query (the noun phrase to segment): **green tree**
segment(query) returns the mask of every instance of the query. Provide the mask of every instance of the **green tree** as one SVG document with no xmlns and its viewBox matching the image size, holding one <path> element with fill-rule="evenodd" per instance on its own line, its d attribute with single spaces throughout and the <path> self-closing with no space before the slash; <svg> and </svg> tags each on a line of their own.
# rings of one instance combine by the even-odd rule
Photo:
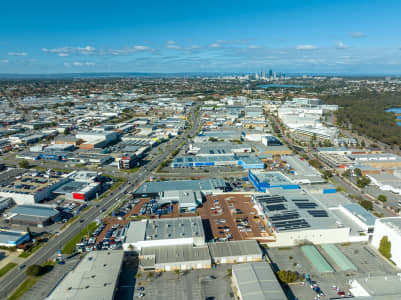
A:
<svg viewBox="0 0 401 300">
<path fill-rule="evenodd" d="M 277 272 L 277 275 L 280 281 L 284 283 L 290 283 L 298 281 L 303 280 L 304 276 L 295 271 L 293 271 L 281 270 Z"/>
<path fill-rule="evenodd" d="M 26 160 L 24 159 L 18 163 L 19 167 L 21 168 L 28 169 L 30 166 L 29 162 Z"/>
<path fill-rule="evenodd" d="M 324 171 L 323 172 L 323 178 L 327 180 L 331 177 L 333 176 L 331 172 L 332 171 L 326 170 Z"/>
<path fill-rule="evenodd" d="M 379 252 L 385 257 L 388 259 L 392 258 L 391 257 L 391 243 L 388 239 L 388 236 L 383 236 L 380 242 L 379 248 Z"/>
<path fill-rule="evenodd" d="M 363 176 L 363 177 L 358 178 L 357 182 L 357 186 L 361 188 L 363 188 L 369 184 L 370 184 L 371 181 L 370 180 L 367 176 Z"/>
<path fill-rule="evenodd" d="M 362 200 L 361 202 L 360 200 L 360 205 L 367 210 L 372 211 L 373 209 L 373 205 L 371 201 L 366 200 Z"/>
<path fill-rule="evenodd" d="M 31 276 L 40 276 L 43 272 L 43 267 L 39 265 L 35 264 L 30 266 L 29 266 L 27 270 L 26 271 L 26 275 Z"/>
<path fill-rule="evenodd" d="M 360 169 L 359 168 L 355 168 L 354 170 L 354 174 L 359 177 L 363 176 L 362 175 L 362 173 Z"/>
<path fill-rule="evenodd" d="M 175 269 L 174 272 L 177 276 L 178 278 L 180 276 L 181 272 L 179 269 Z"/>
<path fill-rule="evenodd" d="M 377 199 L 382 202 L 383 202 L 383 203 L 387 201 L 387 197 L 386 196 L 381 194 L 382 195 L 379 195 Z"/>
</svg>

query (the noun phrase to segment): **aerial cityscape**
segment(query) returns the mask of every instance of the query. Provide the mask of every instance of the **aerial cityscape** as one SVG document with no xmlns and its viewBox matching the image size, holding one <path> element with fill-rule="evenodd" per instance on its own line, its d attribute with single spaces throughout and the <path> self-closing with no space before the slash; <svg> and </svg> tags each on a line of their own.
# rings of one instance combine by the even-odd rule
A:
<svg viewBox="0 0 401 300">
<path fill-rule="evenodd" d="M 311 1 L 288 3 L 253 1 L 242 5 L 227 1 L 194 3 L 166 2 L 142 3 L 70 2 L 64 5 L 47 1 L 7 3 L 0 24 L 5 30 L 0 39 L 0 299 L 65 300 L 118 300 L 122 299 L 183 300 L 312 300 L 319 299 L 400 300 L 401 294 L 401 44 L 395 37 L 399 35 L 401 3 L 370 1 Z"/>
</svg>

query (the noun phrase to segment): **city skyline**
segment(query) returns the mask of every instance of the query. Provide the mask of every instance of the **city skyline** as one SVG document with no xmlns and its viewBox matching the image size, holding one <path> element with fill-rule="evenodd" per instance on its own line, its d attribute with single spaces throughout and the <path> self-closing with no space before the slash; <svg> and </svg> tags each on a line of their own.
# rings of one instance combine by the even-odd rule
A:
<svg viewBox="0 0 401 300">
<path fill-rule="evenodd" d="M 400 74 L 401 58 L 401 42 L 396 34 L 401 22 L 397 15 L 401 8 L 399 1 L 387 1 L 385 8 L 379 1 L 339 1 L 332 3 L 317 1 L 282 3 L 267 1 L 254 1 L 246 6 L 226 1 L 217 2 L 205 1 L 202 5 L 177 1 L 170 3 L 155 1 L 151 3 L 124 2 L 116 5 L 103 1 L 79 3 L 72 0 L 67 7 L 44 0 L 40 4 L 23 1 L 17 4 L 5 3 L 4 9 L 7 13 L 0 21 L 0 26 L 5 29 L 0 37 L 0 73 L 32 74 L 66 73 L 123 72 L 173 73 L 190 72 L 235 72 L 252 73 L 272 68 L 287 73 L 374 74 Z"/>
</svg>

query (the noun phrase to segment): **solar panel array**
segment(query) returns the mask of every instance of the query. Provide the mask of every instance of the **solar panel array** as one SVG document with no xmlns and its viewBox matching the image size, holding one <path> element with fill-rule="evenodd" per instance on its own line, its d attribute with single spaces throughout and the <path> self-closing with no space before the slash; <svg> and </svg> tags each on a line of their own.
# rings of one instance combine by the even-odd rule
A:
<svg viewBox="0 0 401 300">
<path fill-rule="evenodd" d="M 292 230 L 296 229 L 307 228 L 311 227 L 307 221 L 303 219 L 297 219 L 295 220 L 290 220 L 279 222 L 273 222 L 273 225 L 276 230 L 285 231 Z"/>
<path fill-rule="evenodd" d="M 308 213 L 313 217 L 328 217 L 328 213 L 324 210 L 308 210 Z"/>
<path fill-rule="evenodd" d="M 303 203 L 295 202 L 295 204 L 298 208 L 303 209 L 309 209 L 316 208 L 318 205 L 315 203 Z"/>
</svg>

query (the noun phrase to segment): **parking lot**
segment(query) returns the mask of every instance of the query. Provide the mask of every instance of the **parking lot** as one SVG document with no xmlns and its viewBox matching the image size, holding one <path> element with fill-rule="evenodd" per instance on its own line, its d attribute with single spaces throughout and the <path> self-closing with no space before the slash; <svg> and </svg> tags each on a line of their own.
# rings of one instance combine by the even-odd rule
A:
<svg viewBox="0 0 401 300">
<path fill-rule="evenodd" d="M 262 240 L 269 237 L 267 230 L 263 223 L 257 215 L 256 211 L 251 204 L 249 195 L 237 194 L 223 194 L 225 195 L 208 196 L 206 202 L 203 203 L 203 207 L 198 210 L 202 218 L 202 219 L 209 220 L 211 230 L 214 239 L 223 240 L 232 240 L 255 239 Z"/>
<path fill-rule="evenodd" d="M 194 270 L 184 272 L 178 275 L 173 272 L 164 272 L 159 274 L 161 275 L 156 274 L 150 278 L 144 273 L 142 279 L 138 280 L 136 287 L 142 286 L 144 291 L 135 291 L 135 295 L 134 299 L 141 299 L 137 296 L 141 293 L 145 294 L 144 299 L 161 300 L 203 300 L 208 298 L 218 300 L 233 300 L 234 298 L 233 292 L 231 286 L 231 277 L 227 276 L 227 269 L 231 269 L 231 265 L 219 265 L 214 269 Z"/>
<path fill-rule="evenodd" d="M 309 274 L 311 278 L 320 288 L 327 297 L 339 297 L 338 293 L 344 292 L 346 296 L 349 292 L 348 282 L 351 278 L 370 275 L 370 276 L 379 275 L 393 275 L 397 273 L 397 269 L 378 255 L 377 251 L 367 244 L 359 243 L 350 244 L 337 244 L 338 249 L 356 266 L 357 271 L 340 271 L 338 267 L 332 259 L 317 245 L 317 249 L 335 270 L 335 272 L 325 274 L 317 272 L 309 260 L 302 253 L 301 247 L 281 248 L 269 248 L 268 253 L 275 271 L 280 270 L 287 270 L 296 271 L 302 274 Z M 290 289 L 287 293 L 292 297 L 298 297 L 298 299 L 314 299 L 317 295 L 311 288 L 309 283 L 305 285 L 298 283 L 294 284 L 290 284 Z"/>
</svg>

